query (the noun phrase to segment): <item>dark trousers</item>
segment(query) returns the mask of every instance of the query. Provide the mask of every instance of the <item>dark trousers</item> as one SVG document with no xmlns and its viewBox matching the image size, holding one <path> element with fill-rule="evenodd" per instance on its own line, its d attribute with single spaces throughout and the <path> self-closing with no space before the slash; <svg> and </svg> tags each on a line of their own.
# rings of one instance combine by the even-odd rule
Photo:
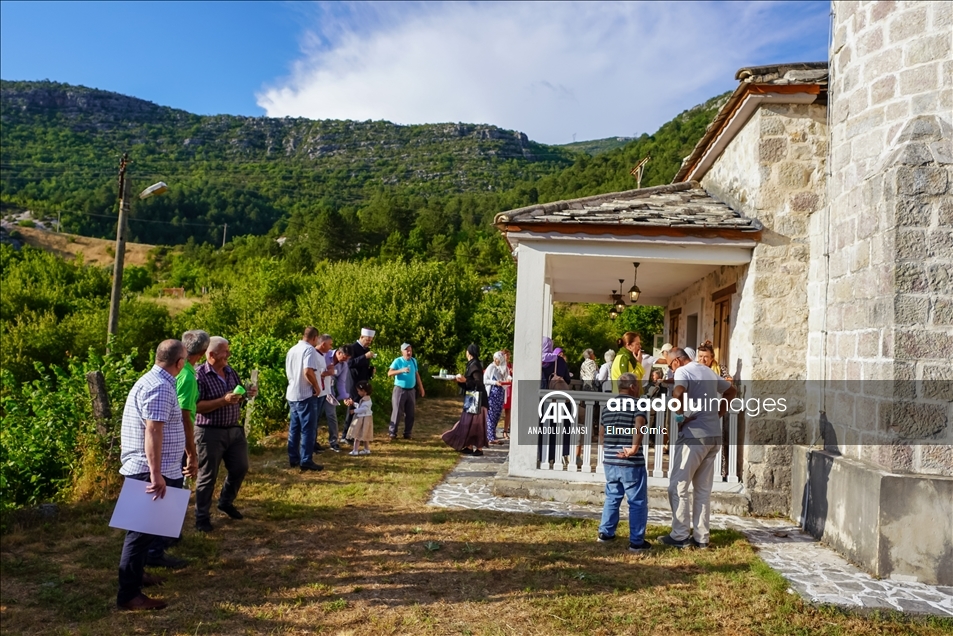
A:
<svg viewBox="0 0 953 636">
<path fill-rule="evenodd" d="M 163 549 L 174 539 L 133 531 L 127 531 L 122 550 L 119 567 L 119 590 L 117 596 L 117 604 L 123 604 L 133 599 L 141 593 L 144 570 L 148 556 L 155 544 L 161 543 Z M 167 487 L 181 488 L 183 484 L 183 478 L 173 479 L 165 478 Z M 125 477 L 134 480 L 150 482 L 150 473 L 141 473 Z"/>
<path fill-rule="evenodd" d="M 195 436 L 198 458 L 198 475 L 196 483 L 196 520 L 208 520 L 210 516 L 210 508 L 214 490 L 218 475 L 219 465 L 224 462 L 227 473 L 219 498 L 219 506 L 232 505 L 237 496 L 244 478 L 248 470 L 248 450 L 244 430 L 241 426 L 222 428 L 204 426 L 195 428 Z"/>
<path fill-rule="evenodd" d="M 392 414 L 389 426 L 389 435 L 393 437 L 397 435 L 397 431 L 402 413 L 404 416 L 404 437 L 408 439 L 411 435 L 415 419 L 416 388 L 406 389 L 395 386 L 392 395 Z"/>
</svg>

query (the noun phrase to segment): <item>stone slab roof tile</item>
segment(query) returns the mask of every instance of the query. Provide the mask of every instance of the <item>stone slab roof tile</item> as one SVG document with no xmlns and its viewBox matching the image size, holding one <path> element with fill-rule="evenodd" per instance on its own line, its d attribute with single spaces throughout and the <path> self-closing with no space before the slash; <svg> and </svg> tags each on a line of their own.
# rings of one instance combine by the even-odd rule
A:
<svg viewBox="0 0 953 636">
<path fill-rule="evenodd" d="M 667 226 L 685 228 L 721 228 L 758 232 L 763 228 L 757 220 L 742 216 L 727 205 L 715 199 L 696 182 L 685 182 L 674 184 L 593 196 L 577 199 L 529 206 L 498 214 L 495 223 L 524 225 L 557 223 L 564 226 L 585 225 Z"/>
</svg>

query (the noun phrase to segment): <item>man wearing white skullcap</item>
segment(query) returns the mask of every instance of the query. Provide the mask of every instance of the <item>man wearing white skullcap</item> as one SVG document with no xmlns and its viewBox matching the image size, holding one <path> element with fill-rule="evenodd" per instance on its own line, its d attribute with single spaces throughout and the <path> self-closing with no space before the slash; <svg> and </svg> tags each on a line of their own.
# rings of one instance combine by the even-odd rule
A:
<svg viewBox="0 0 953 636">
<path fill-rule="evenodd" d="M 357 393 L 357 383 L 363 381 L 370 382 L 374 369 L 369 362 L 377 355 L 369 349 L 376 334 L 375 330 L 366 327 L 361 329 L 361 334 L 357 341 L 352 345 L 352 356 L 349 363 L 351 395 L 351 399 L 356 403 L 360 402 L 361 398 Z M 349 409 L 343 430 L 348 431 L 353 415 L 353 411 Z"/>
</svg>

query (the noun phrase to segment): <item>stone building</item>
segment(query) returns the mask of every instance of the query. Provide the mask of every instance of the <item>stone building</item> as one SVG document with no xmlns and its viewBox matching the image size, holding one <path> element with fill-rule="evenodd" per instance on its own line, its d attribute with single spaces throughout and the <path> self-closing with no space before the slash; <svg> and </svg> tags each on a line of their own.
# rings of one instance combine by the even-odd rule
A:
<svg viewBox="0 0 953 636">
<path fill-rule="evenodd" d="M 715 485 L 715 509 L 758 514 L 789 514 L 812 533 L 877 575 L 951 585 L 953 581 L 953 133 L 953 4 L 912 2 L 834 2 L 830 62 L 744 68 L 737 73 L 739 84 L 670 185 L 533 206 L 497 215 L 497 225 L 513 246 L 518 262 L 516 325 L 516 424 L 538 421 L 540 338 L 551 333 L 552 301 L 609 302 L 610 291 L 626 293 L 617 280 L 638 273 L 639 303 L 665 306 L 665 339 L 681 347 L 712 339 L 717 356 L 749 394 L 786 395 L 790 407 L 784 412 L 736 414 L 727 421 L 722 476 Z M 507 476 L 497 480 L 499 492 L 598 501 L 602 457 L 590 432 L 570 439 L 518 439 L 511 449 Z M 653 503 L 665 505 L 667 438 L 646 441 Z M 577 394 L 580 420 L 591 425 L 601 397 Z"/>
</svg>

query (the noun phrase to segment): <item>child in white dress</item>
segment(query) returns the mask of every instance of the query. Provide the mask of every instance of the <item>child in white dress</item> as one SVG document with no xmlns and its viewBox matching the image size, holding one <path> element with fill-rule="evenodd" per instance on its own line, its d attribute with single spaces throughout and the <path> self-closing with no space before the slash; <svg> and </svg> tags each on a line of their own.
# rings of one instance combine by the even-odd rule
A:
<svg viewBox="0 0 953 636">
<path fill-rule="evenodd" d="M 346 437 L 354 440 L 353 450 L 349 454 L 353 456 L 370 454 L 370 442 L 373 438 L 373 427 L 371 391 L 370 383 L 361 380 L 356 386 L 356 390 L 361 400 L 355 405 L 353 418 Z"/>
</svg>

